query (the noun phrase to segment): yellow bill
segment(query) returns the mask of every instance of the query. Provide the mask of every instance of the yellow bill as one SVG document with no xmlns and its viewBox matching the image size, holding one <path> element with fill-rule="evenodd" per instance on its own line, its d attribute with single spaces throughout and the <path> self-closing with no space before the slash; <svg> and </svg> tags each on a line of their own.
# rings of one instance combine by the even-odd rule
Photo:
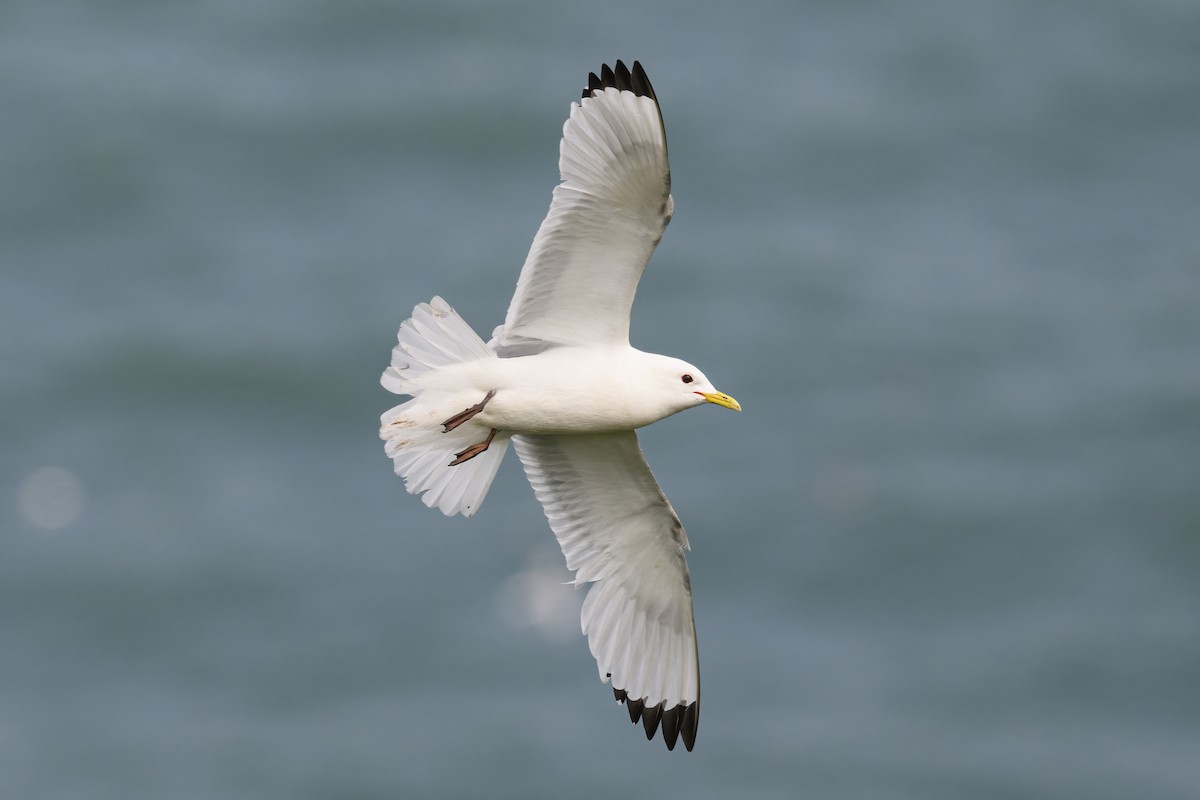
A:
<svg viewBox="0 0 1200 800">
<path fill-rule="evenodd" d="M 726 394 L 719 392 L 713 392 L 711 393 L 700 393 L 705 401 L 740 412 L 742 410 L 740 404 L 732 397 Z"/>
</svg>

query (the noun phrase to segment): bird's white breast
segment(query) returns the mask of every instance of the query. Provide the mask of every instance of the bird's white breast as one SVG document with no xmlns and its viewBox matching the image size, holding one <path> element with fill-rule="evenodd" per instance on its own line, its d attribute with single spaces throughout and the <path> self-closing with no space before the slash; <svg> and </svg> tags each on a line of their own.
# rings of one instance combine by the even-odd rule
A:
<svg viewBox="0 0 1200 800">
<path fill-rule="evenodd" d="M 493 383 L 496 393 L 476 420 L 481 423 L 504 431 L 537 434 L 592 433 L 631 430 L 654 422 L 679 410 L 668 406 L 662 397 L 647 389 L 647 355 L 626 346 L 619 348 L 592 348 L 558 347 L 532 356 L 491 360 L 484 366 L 491 374 L 484 379 Z"/>
</svg>

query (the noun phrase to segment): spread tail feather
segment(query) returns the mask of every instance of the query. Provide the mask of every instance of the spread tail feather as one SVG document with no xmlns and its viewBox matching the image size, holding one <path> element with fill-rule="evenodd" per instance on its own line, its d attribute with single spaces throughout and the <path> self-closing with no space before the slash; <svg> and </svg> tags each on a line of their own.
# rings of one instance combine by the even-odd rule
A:
<svg viewBox="0 0 1200 800">
<path fill-rule="evenodd" d="M 433 390 L 422 397 L 422 377 L 449 365 L 496 357 L 463 319 L 438 296 L 429 303 L 417 305 L 411 318 L 400 325 L 397 346 L 393 349 L 392 364 L 382 373 L 381 384 L 393 393 L 413 395 L 412 399 L 382 414 L 380 436 L 385 442 L 385 450 L 410 493 L 421 495 L 424 503 L 449 515 L 473 516 L 484 499 L 506 451 L 510 437 L 505 433 L 497 434 L 486 451 L 455 466 L 448 466 L 457 453 L 484 439 L 490 429 L 468 422 L 446 432 L 444 422 L 466 406 L 459 397 Z"/>
<path fill-rule="evenodd" d="M 420 393 L 419 379 L 430 372 L 447 365 L 494 357 L 493 353 L 464 320 L 441 297 L 434 297 L 430 302 L 416 305 L 412 317 L 402 323 L 398 332 L 398 342 L 392 351 L 392 362 L 382 375 L 381 384 L 393 393 L 415 395 Z"/>
<path fill-rule="evenodd" d="M 409 493 L 421 495 L 426 506 L 437 508 L 447 515 L 461 514 L 470 517 L 477 511 L 491 485 L 508 446 L 509 434 L 497 434 L 486 451 L 456 466 L 449 466 L 455 455 L 481 439 L 478 426 L 464 425 L 449 432 L 442 432 L 441 412 L 432 412 L 418 397 L 387 411 L 382 417 L 380 435 L 385 441 L 385 452 L 393 459 L 396 474 L 402 476 Z"/>
</svg>

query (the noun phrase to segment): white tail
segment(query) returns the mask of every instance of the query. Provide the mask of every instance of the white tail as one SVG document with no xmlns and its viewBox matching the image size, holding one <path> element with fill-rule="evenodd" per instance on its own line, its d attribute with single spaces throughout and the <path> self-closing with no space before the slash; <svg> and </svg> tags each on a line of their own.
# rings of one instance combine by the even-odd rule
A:
<svg viewBox="0 0 1200 800">
<path fill-rule="evenodd" d="M 472 516 L 479 508 L 495 476 L 511 438 L 506 433 L 497 434 L 486 451 L 456 466 L 448 466 L 456 454 L 485 437 L 490 430 L 469 422 L 444 432 L 444 421 L 483 397 L 464 402 L 462 393 L 449 393 L 444 390 L 425 390 L 423 378 L 449 365 L 497 357 L 463 319 L 439 296 L 416 307 L 411 318 L 400 325 L 397 344 L 392 353 L 392 364 L 382 373 L 381 384 L 393 393 L 410 395 L 414 398 L 382 414 L 380 435 L 397 474 L 403 477 L 408 492 L 421 495 L 424 503 L 449 515 Z"/>
</svg>

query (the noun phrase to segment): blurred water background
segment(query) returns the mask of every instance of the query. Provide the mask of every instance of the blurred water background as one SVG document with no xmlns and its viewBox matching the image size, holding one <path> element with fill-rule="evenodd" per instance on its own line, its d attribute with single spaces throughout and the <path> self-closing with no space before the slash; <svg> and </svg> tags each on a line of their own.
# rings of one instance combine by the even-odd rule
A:
<svg viewBox="0 0 1200 800">
<path fill-rule="evenodd" d="M 0 22 L 0 798 L 795 798 L 1196 798 L 1200 788 L 1200 5 L 1187 0 L 655 3 L 417 2 L 9 0 Z M 499 322 L 554 183 L 560 126 L 590 71 L 618 57 L 645 63 L 667 115 L 677 212 L 634 305 L 634 344 L 694 360 L 747 411 L 693 410 L 643 432 L 648 458 L 688 528 L 705 694 L 695 753 L 648 744 L 596 678 L 560 554 L 513 457 L 475 519 L 445 519 L 405 493 L 376 437 L 378 415 L 396 401 L 377 385 L 399 323 L 416 303 L 441 293 L 485 336 Z"/>
</svg>

